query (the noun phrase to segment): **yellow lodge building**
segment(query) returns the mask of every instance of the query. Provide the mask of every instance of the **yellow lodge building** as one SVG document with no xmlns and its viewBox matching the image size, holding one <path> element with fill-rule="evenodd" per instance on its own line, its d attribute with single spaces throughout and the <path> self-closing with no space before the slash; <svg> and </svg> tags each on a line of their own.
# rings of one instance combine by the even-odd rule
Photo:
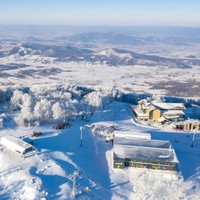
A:
<svg viewBox="0 0 200 200">
<path fill-rule="evenodd" d="M 183 103 L 167 103 L 163 102 L 160 100 L 152 101 L 148 101 L 145 99 L 138 101 L 138 106 L 134 108 L 133 109 L 134 112 L 138 120 L 142 121 L 157 122 L 162 123 L 166 121 L 179 121 L 183 120 L 184 115 L 184 111 L 185 107 Z"/>
</svg>

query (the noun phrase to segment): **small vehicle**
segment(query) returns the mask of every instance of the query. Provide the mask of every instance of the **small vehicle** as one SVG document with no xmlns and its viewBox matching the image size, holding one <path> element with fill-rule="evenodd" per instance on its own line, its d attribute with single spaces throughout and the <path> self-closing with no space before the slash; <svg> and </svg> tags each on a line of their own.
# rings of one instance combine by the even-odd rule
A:
<svg viewBox="0 0 200 200">
<path fill-rule="evenodd" d="M 43 132 L 39 132 L 33 131 L 32 137 L 37 137 L 41 135 L 42 133 Z"/>
<path fill-rule="evenodd" d="M 106 136 L 106 142 L 111 142 L 113 139 L 113 135 L 108 135 L 110 136 Z"/>
<path fill-rule="evenodd" d="M 91 191 L 92 190 L 88 187 L 83 188 L 85 189 L 85 191 L 90 193 Z"/>
<path fill-rule="evenodd" d="M 118 129 L 113 125 L 111 127 L 110 125 L 107 129 L 107 132 L 110 133 L 112 133 Z"/>
<path fill-rule="evenodd" d="M 58 124 L 56 127 L 56 129 L 64 129 L 69 127 L 69 125 L 67 124 Z"/>
</svg>

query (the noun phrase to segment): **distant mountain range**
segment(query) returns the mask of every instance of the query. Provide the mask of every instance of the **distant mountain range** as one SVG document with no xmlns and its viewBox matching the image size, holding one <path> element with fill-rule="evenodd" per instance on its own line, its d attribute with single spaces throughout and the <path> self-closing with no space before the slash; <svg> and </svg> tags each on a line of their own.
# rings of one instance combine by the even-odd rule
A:
<svg viewBox="0 0 200 200">
<path fill-rule="evenodd" d="M 178 57 L 169 55 L 172 49 L 175 53 L 175 56 L 180 49 L 184 52 L 196 48 L 197 45 L 200 45 L 200 37 L 194 33 L 199 30 L 193 29 L 187 34 L 180 34 L 179 31 L 176 35 L 170 34 L 156 36 L 156 33 L 147 35 L 139 35 L 124 34 L 113 32 L 88 32 L 64 36 L 46 37 L 40 37 L 28 35 L 24 38 L 18 40 L 10 35 L 4 35 L 4 37 L 0 35 L 0 57 L 14 56 L 15 59 L 20 58 L 20 60 L 27 59 L 35 60 L 42 59 L 44 63 L 57 62 L 72 62 L 70 61 L 79 62 L 102 63 L 112 66 L 129 65 L 163 66 L 178 68 L 189 68 L 193 65 L 200 65 L 200 60 L 198 55 L 197 57 L 192 53 L 187 55 Z M 195 52 L 199 52 L 197 48 Z M 135 50 L 139 48 L 139 51 Z M 163 54 L 159 53 L 163 51 Z M 187 32 L 188 29 L 184 30 Z"/>
<path fill-rule="evenodd" d="M 190 68 L 190 65 L 200 65 L 200 60 L 194 58 L 182 59 L 178 59 L 170 58 L 159 56 L 133 52 L 132 51 L 116 48 L 108 48 L 100 50 L 88 49 L 79 47 L 75 45 L 74 46 L 70 45 L 53 45 L 38 43 L 26 42 L 22 44 L 7 43 L 0 46 L 0 57 L 15 56 L 16 60 L 19 57 L 21 61 L 23 58 L 28 59 L 32 57 L 36 56 L 36 58 L 43 58 L 43 61 L 47 60 L 47 64 L 49 62 L 72 62 L 70 61 L 79 62 L 102 63 L 112 66 L 129 65 L 135 65 L 158 66 L 166 66 L 176 68 Z M 100 33 L 98 42 L 99 41 L 104 38 Z M 52 61 L 48 61 L 48 58 L 54 58 Z M 89 38 L 81 38 L 85 40 L 89 40 Z M 95 40 L 93 37 L 91 40 Z M 114 42 L 116 38 L 112 40 Z"/>
<path fill-rule="evenodd" d="M 98 43 L 124 45 L 150 45 L 155 44 L 178 45 L 191 45 L 195 43 L 200 43 L 200 37 L 195 37 L 177 36 L 173 36 L 171 35 L 163 37 L 159 36 L 137 36 L 121 34 L 109 32 L 110 33 L 94 32 L 91 32 L 87 33 L 83 33 L 65 37 L 59 37 L 55 39 L 66 41 L 64 42 L 73 43 L 94 43 L 92 44 Z"/>
</svg>

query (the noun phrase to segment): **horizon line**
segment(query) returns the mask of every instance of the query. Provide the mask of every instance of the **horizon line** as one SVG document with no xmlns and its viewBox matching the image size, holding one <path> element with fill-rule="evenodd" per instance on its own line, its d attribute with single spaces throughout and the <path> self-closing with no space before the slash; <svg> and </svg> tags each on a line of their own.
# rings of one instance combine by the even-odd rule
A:
<svg viewBox="0 0 200 200">
<path fill-rule="evenodd" d="M 192 25 L 194 26 L 185 25 L 184 26 L 182 25 L 105 25 L 107 24 L 103 25 L 104 24 L 100 25 L 91 24 L 89 25 L 90 24 L 86 25 L 88 24 L 82 25 L 78 25 L 62 24 L 1 24 L 0 22 L 0 26 L 58 26 L 79 27 L 140 27 L 138 28 L 145 27 L 162 27 L 160 28 L 164 27 L 177 28 L 200 28 L 200 24 L 199 26 L 195 25 L 197 26 Z"/>
</svg>

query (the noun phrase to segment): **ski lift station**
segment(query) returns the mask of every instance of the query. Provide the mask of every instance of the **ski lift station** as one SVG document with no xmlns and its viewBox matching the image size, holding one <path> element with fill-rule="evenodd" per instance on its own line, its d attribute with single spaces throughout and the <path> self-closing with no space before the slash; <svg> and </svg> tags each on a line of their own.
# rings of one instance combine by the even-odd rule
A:
<svg viewBox="0 0 200 200">
<path fill-rule="evenodd" d="M 36 149 L 30 144 L 20 139 L 13 136 L 3 136 L 0 141 L 0 144 L 7 148 L 8 149 L 17 153 L 23 157 L 26 158 L 32 156 L 36 154 Z"/>
<path fill-rule="evenodd" d="M 179 162 L 177 158 L 176 154 L 169 141 L 158 140 L 140 139 L 128 138 L 116 137 L 114 138 L 113 155 L 113 167 L 116 168 L 122 169 L 128 167 L 143 168 L 155 170 L 173 171 L 177 171 Z"/>
</svg>

